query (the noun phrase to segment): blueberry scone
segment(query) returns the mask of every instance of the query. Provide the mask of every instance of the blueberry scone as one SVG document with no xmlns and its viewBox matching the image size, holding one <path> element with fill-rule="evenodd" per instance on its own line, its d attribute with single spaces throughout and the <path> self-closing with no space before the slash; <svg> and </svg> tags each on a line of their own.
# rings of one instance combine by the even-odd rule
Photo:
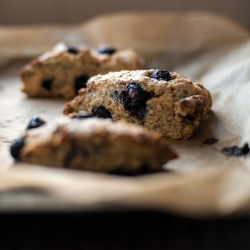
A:
<svg viewBox="0 0 250 250">
<path fill-rule="evenodd" d="M 197 83 L 193 84 L 188 78 L 177 72 L 169 72 L 165 70 L 152 70 L 141 70 L 129 71 L 111 72 L 108 74 L 95 76 L 90 79 L 85 88 L 81 89 L 78 96 L 64 106 L 64 114 L 70 117 L 74 117 L 84 110 L 95 116 L 111 118 L 115 121 L 123 120 L 127 122 L 141 125 L 151 130 L 160 132 L 164 136 L 179 139 L 186 139 L 192 136 L 192 135 L 197 128 L 200 122 L 207 114 L 212 105 L 210 93 L 201 84 Z"/>
<path fill-rule="evenodd" d="M 97 118 L 87 119 L 72 119 L 65 117 L 48 122 L 43 121 L 40 117 L 34 117 L 30 122 L 24 134 L 12 144 L 10 149 L 11 154 L 14 158 L 23 162 L 64 168 L 88 170 L 97 172 L 120 173 L 136 173 L 144 171 L 158 171 L 162 170 L 162 165 L 172 159 L 177 157 L 176 153 L 171 150 L 166 143 L 165 139 L 156 133 L 153 133 L 136 125 L 112 122 L 111 119 L 101 119 Z"/>
<path fill-rule="evenodd" d="M 98 52 L 90 49 L 85 46 L 80 46 L 79 48 L 67 46 L 61 42 L 50 51 L 33 60 L 21 70 L 20 75 L 23 85 L 22 91 L 31 97 L 56 97 L 71 98 L 75 96 L 80 88 L 85 87 L 88 79 L 92 76 L 99 74 L 104 74 L 113 71 L 142 69 L 144 66 L 144 59 L 131 49 L 121 50 L 116 50 L 111 47 L 100 47 Z"/>
</svg>

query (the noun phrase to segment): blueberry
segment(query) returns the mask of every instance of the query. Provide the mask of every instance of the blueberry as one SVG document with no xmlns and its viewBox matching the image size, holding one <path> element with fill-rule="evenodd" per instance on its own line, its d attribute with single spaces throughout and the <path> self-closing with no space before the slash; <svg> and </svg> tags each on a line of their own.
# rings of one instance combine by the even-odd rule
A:
<svg viewBox="0 0 250 250">
<path fill-rule="evenodd" d="M 72 54 L 78 54 L 79 53 L 79 49 L 75 47 L 71 46 L 67 46 L 67 52 L 71 53 Z"/>
<path fill-rule="evenodd" d="M 128 89 L 128 95 L 131 100 L 137 100 L 138 98 L 138 92 L 135 87 L 132 87 Z"/>
<path fill-rule="evenodd" d="M 102 54 L 107 54 L 111 55 L 116 52 L 116 49 L 114 47 L 108 46 L 100 46 L 98 50 L 99 53 Z"/>
<path fill-rule="evenodd" d="M 189 114 L 186 116 L 185 117 L 185 118 L 192 122 L 196 121 L 195 120 L 195 117 Z"/>
<path fill-rule="evenodd" d="M 110 118 L 112 119 L 111 113 L 103 106 L 102 105 L 98 107 L 93 109 L 92 111 L 95 117 L 100 118 Z"/>
<path fill-rule="evenodd" d="M 31 119 L 28 124 L 27 129 L 31 129 L 39 127 L 46 123 L 46 122 L 39 117 L 37 116 L 36 116 L 32 118 Z"/>
<path fill-rule="evenodd" d="M 13 158 L 17 160 L 18 160 L 20 156 L 20 152 L 24 145 L 24 140 L 21 138 L 20 138 L 16 140 L 11 144 L 10 148 L 10 152 Z"/>
<path fill-rule="evenodd" d="M 141 86 L 135 83 L 132 83 L 127 86 L 125 96 L 125 108 L 129 109 L 131 107 L 135 107 L 141 105 L 143 105 L 150 97 L 148 93 L 141 88 Z"/>
<path fill-rule="evenodd" d="M 154 78 L 160 81 L 161 80 L 168 81 L 172 79 L 171 74 L 169 71 L 163 70 L 156 70 L 151 74 L 150 78 Z"/>
<path fill-rule="evenodd" d="M 80 119 L 78 120 L 83 119 L 94 118 L 94 115 L 92 115 L 87 113 L 85 114 L 79 114 L 75 117 L 73 118 L 76 119 Z"/>
<path fill-rule="evenodd" d="M 127 86 L 127 88 L 122 92 L 121 97 L 121 102 L 124 106 L 125 110 L 128 110 L 130 113 L 130 115 L 135 116 L 140 120 L 144 118 L 146 111 L 146 103 L 151 97 L 152 99 L 153 94 L 145 91 L 140 85 L 135 83 L 132 83 Z"/>
<path fill-rule="evenodd" d="M 52 87 L 53 79 L 46 79 L 48 80 L 44 80 L 42 83 L 42 87 L 48 90 L 49 91 L 51 91 Z"/>
<path fill-rule="evenodd" d="M 76 94 L 77 95 L 79 90 L 82 88 L 86 88 L 86 84 L 89 78 L 87 75 L 83 75 L 81 76 L 80 76 L 77 78 L 75 80 L 74 86 Z"/>
</svg>

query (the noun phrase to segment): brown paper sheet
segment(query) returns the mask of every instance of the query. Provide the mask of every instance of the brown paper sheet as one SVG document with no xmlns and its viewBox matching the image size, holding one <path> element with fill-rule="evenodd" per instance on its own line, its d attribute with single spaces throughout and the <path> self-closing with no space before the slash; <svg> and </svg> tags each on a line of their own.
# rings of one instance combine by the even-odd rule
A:
<svg viewBox="0 0 250 250">
<path fill-rule="evenodd" d="M 248 31 L 225 18 L 205 13 L 123 13 L 100 17 L 78 26 L 0 27 L 0 107 L 0 191 L 16 188 L 29 187 L 43 190 L 57 199 L 68 203 L 84 207 L 94 205 L 99 206 L 103 204 L 147 207 L 192 216 L 221 216 L 235 214 L 249 213 L 250 203 L 250 157 L 227 157 L 221 153 L 221 148 L 236 145 L 241 146 L 246 142 L 250 142 L 250 121 L 249 117 L 250 109 L 250 36 Z M 111 44 L 121 49 L 131 47 L 147 58 L 147 68 L 162 68 L 178 71 L 187 76 L 194 82 L 201 82 L 212 94 L 213 106 L 209 116 L 202 122 L 192 138 L 186 141 L 167 139 L 169 143 L 179 154 L 179 159 L 169 162 L 165 167 L 173 172 L 136 177 L 124 177 L 40 167 L 36 166 L 32 167 L 26 164 L 14 164 L 9 154 L 8 149 L 11 141 L 20 135 L 32 115 L 38 114 L 48 119 L 61 114 L 65 100 L 30 99 L 20 92 L 21 83 L 18 77 L 18 72 L 27 59 L 38 55 L 49 49 L 58 41 L 65 41 L 71 44 L 85 44 L 94 48 L 103 43 Z M 216 137 L 220 141 L 213 145 L 201 145 L 202 138 Z"/>
</svg>

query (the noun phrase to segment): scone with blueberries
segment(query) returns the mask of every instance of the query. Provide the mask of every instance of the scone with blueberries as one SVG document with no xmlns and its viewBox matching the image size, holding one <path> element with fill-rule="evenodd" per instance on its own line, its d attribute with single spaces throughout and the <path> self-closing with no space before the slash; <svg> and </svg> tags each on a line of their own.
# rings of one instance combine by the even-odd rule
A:
<svg viewBox="0 0 250 250">
<path fill-rule="evenodd" d="M 107 46 L 101 46 L 98 51 L 92 50 L 85 46 L 74 47 L 61 43 L 54 47 L 51 51 L 45 53 L 39 57 L 33 60 L 21 70 L 20 75 L 23 85 L 22 91 L 31 97 L 47 97 L 72 98 L 77 94 L 79 89 L 86 86 L 87 80 L 94 75 L 107 73 L 111 71 L 129 70 L 144 69 L 144 59 L 131 49 L 121 50 L 116 50 L 115 48 Z"/>
<path fill-rule="evenodd" d="M 168 146 L 165 139 L 161 137 L 158 133 L 154 133 L 136 125 L 120 123 L 115 123 L 108 119 L 101 119 L 97 118 L 87 119 L 71 119 L 67 117 L 61 117 L 53 121 L 47 122 L 38 117 L 31 118 L 31 120 L 24 134 L 11 145 L 10 151 L 12 156 L 17 160 L 28 163 L 64 168 L 86 170 L 97 172 L 134 174 L 151 172 L 163 170 L 162 165 L 172 159 L 177 157 L 176 153 Z"/>
<path fill-rule="evenodd" d="M 164 136 L 179 139 L 186 139 L 192 136 L 200 123 L 201 119 L 205 118 L 212 105 L 211 94 L 200 83 L 192 83 L 188 78 L 177 72 L 171 72 L 164 70 L 157 70 L 151 69 L 149 70 L 141 70 L 113 72 L 103 75 L 98 75 L 93 77 L 87 82 L 86 87 L 80 90 L 78 95 L 70 102 L 65 105 L 63 113 L 72 118 L 81 115 L 81 111 L 86 111 L 91 115 L 106 118 L 111 118 L 115 121 L 124 121 L 130 123 L 141 125 L 150 130 L 159 132 Z"/>
</svg>

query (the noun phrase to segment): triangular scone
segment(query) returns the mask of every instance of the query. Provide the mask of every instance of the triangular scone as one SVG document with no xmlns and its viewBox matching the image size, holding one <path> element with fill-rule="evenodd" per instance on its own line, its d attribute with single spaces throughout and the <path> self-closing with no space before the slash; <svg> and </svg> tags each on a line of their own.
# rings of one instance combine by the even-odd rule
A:
<svg viewBox="0 0 250 250">
<path fill-rule="evenodd" d="M 127 173 L 131 174 L 163 170 L 161 165 L 172 159 L 177 157 L 176 153 L 167 145 L 166 140 L 156 133 L 154 133 L 135 125 L 122 123 L 115 123 L 108 119 L 100 119 L 96 118 L 84 119 L 71 119 L 67 117 L 63 117 L 54 121 L 42 123 L 40 118 L 32 121 L 21 138 L 16 140 L 11 147 L 11 153 L 14 158 L 23 162 L 65 168 L 86 170 L 98 172 L 119 173 Z"/>
<path fill-rule="evenodd" d="M 76 117 L 81 110 L 85 110 L 94 115 L 101 117 L 110 117 L 115 121 L 121 120 L 143 126 L 150 130 L 159 132 L 164 136 L 179 139 L 186 139 L 192 136 L 192 135 L 197 128 L 201 120 L 206 116 L 212 105 L 211 94 L 201 84 L 197 83 L 193 84 L 188 78 L 177 72 L 169 72 L 165 70 L 152 70 L 140 70 L 130 71 L 110 72 L 109 74 L 93 76 L 87 83 L 87 86 L 79 91 L 79 95 L 70 102 L 65 105 L 63 113 L 71 117 Z"/>
<path fill-rule="evenodd" d="M 53 97 L 72 98 L 77 94 L 79 89 L 86 86 L 87 80 L 94 75 L 107 73 L 111 71 L 144 69 L 144 59 L 131 49 L 122 50 L 108 49 L 103 49 L 98 52 L 90 49 L 85 46 L 80 46 L 79 48 L 67 46 L 61 42 L 50 51 L 33 60 L 21 70 L 20 75 L 23 85 L 22 91 L 31 97 Z"/>
</svg>

